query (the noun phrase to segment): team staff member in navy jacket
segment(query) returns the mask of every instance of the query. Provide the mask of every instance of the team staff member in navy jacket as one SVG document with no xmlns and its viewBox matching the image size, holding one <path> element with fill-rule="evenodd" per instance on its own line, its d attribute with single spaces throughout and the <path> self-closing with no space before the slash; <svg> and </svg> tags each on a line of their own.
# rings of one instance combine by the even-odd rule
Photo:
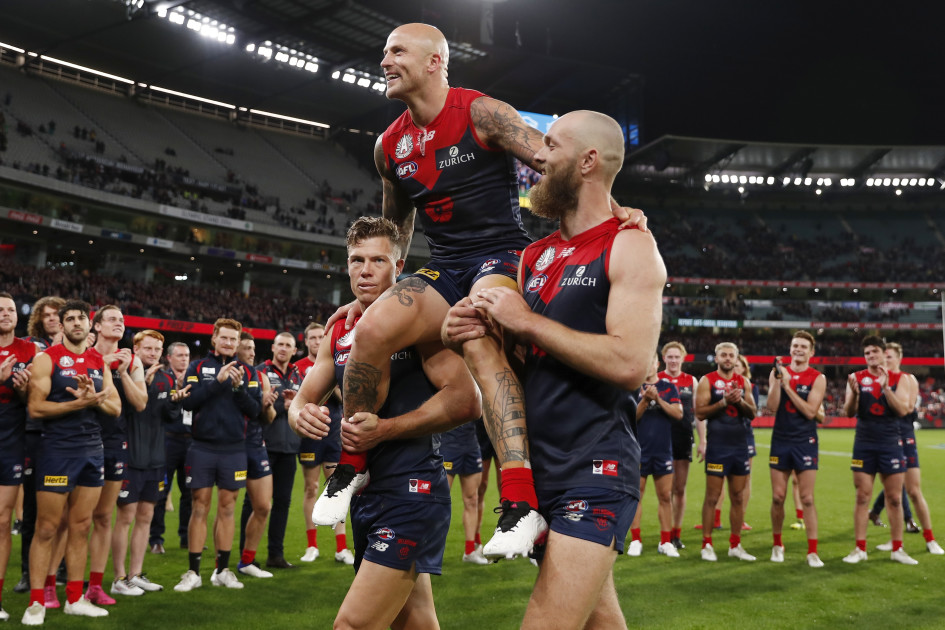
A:
<svg viewBox="0 0 945 630">
<path fill-rule="evenodd" d="M 193 509 L 189 529 L 189 569 L 175 587 L 175 591 L 184 592 L 203 586 L 199 571 L 202 551 L 206 537 L 206 524 L 214 484 L 218 487 L 217 513 L 214 528 L 214 542 L 217 564 L 211 578 L 211 585 L 242 589 L 242 585 L 228 567 L 234 532 L 234 509 L 239 490 L 246 486 L 247 466 L 244 431 L 244 416 L 254 418 L 260 414 L 262 404 L 261 389 L 255 369 L 236 360 L 235 356 L 242 325 L 235 320 L 220 318 L 215 323 L 211 343 L 214 350 L 206 358 L 192 362 L 184 380 L 191 388 L 191 394 L 184 402 L 184 409 L 193 412 L 193 442 L 187 456 L 188 484 L 192 492 Z"/>
</svg>

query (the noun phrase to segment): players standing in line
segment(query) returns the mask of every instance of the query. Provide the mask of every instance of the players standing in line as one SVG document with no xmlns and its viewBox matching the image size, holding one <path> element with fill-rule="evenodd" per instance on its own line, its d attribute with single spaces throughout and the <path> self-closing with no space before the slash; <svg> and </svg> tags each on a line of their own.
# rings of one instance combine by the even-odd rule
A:
<svg viewBox="0 0 945 630">
<path fill-rule="evenodd" d="M 178 391 L 174 377 L 164 370 L 160 360 L 163 350 L 164 335 L 152 330 L 142 330 L 134 336 L 134 355 L 140 359 L 145 372 L 148 400 L 145 410 L 130 414 L 127 428 L 128 436 L 127 465 L 117 501 L 118 512 L 112 539 L 112 558 L 115 578 L 110 590 L 112 594 L 139 596 L 146 592 L 163 590 L 162 586 L 152 582 L 142 571 L 154 509 L 162 494 L 165 474 L 164 424 L 179 420 L 181 413 L 181 400 L 189 393 L 189 385 Z M 129 545 L 129 528 L 131 532 L 129 572 L 125 571 Z"/>
<path fill-rule="evenodd" d="M 462 523 L 465 545 L 462 561 L 480 565 L 490 564 L 477 545 L 476 537 L 479 527 L 479 506 L 478 493 L 481 480 L 483 463 L 477 438 L 475 423 L 466 423 L 447 432 L 438 434 L 440 454 L 443 458 L 443 465 L 447 474 L 450 491 L 457 475 L 460 479 L 461 496 L 463 504 Z"/>
<path fill-rule="evenodd" d="M 278 396 L 269 383 L 268 378 L 259 375 L 255 368 L 255 341 L 252 334 L 245 330 L 241 332 L 236 356 L 241 364 L 252 367 L 261 391 L 261 412 L 256 416 L 245 416 L 244 431 L 247 466 L 246 491 L 240 517 L 240 557 L 237 567 L 239 573 L 259 578 L 271 578 L 273 574 L 260 568 L 255 558 L 271 508 L 273 489 L 272 471 L 263 438 L 263 425 L 272 422 L 276 415 L 274 404 Z"/>
<path fill-rule="evenodd" d="M 615 120 L 594 112 L 579 111 L 560 117 L 546 134 L 534 162 L 544 177 L 530 192 L 532 213 L 559 221 L 560 230 L 526 248 L 519 267 L 520 293 L 508 287 L 485 288 L 452 308 L 443 333 L 453 344 L 487 334 L 493 320 L 526 347 L 524 389 L 528 410 L 528 433 L 541 513 L 551 524 L 537 580 L 526 611 L 522 628 L 626 628 L 613 583 L 613 565 L 639 503 L 639 447 L 630 429 L 625 392 L 641 386 L 656 350 L 662 313 L 661 296 L 667 273 L 651 235 L 638 230 L 621 230 L 609 207 L 609 192 L 623 159 L 623 135 Z"/>
<path fill-rule="evenodd" d="M 307 547 L 300 561 L 312 562 L 320 556 L 317 539 L 317 526 L 313 521 L 313 510 L 319 495 L 319 479 L 323 470 L 326 481 L 334 473 L 341 455 L 341 428 L 342 412 L 340 388 L 336 385 L 328 399 L 322 402 L 328 409 L 332 421 L 329 426 L 329 434 L 318 441 L 303 435 L 300 439 L 299 454 L 299 461 L 303 468 L 304 489 L 303 502 L 303 515 L 306 527 Z M 325 336 L 324 325 L 313 322 L 306 327 L 304 334 L 308 355 L 295 363 L 302 380 L 314 364 L 321 343 Z M 333 525 L 336 546 L 335 561 L 350 565 L 354 564 L 354 556 L 347 546 L 347 540 L 344 519 Z"/>
<path fill-rule="evenodd" d="M 450 495 L 443 464 L 434 447 L 432 435 L 477 418 L 481 412 L 477 389 L 462 360 L 437 342 L 402 348 L 389 357 L 392 376 L 390 394 L 378 415 L 360 412 L 343 423 L 342 434 L 347 446 L 355 452 L 367 451 L 372 480 L 351 503 L 352 527 L 356 552 L 356 575 L 335 620 L 334 628 L 439 628 L 429 574 L 440 574 L 450 518 Z M 347 234 L 349 275 L 353 294 L 365 311 L 394 283 L 403 266 L 398 229 L 387 219 L 363 217 L 354 222 Z M 330 341 L 322 344 L 315 362 L 290 408 L 290 422 L 299 434 L 317 440 L 327 436 L 331 420 L 327 408 L 319 405 L 343 379 L 353 339 L 361 327 L 346 331 L 344 321 L 338 321 L 331 330 Z"/>
<path fill-rule="evenodd" d="M 783 366 L 779 360 L 770 372 L 767 404 L 776 414 L 772 433 L 769 463 L 772 492 L 771 516 L 773 537 L 772 562 L 784 562 L 784 550 L 782 537 L 787 489 L 792 473 L 796 475 L 796 483 L 803 508 L 803 521 L 808 540 L 807 562 L 810 567 L 819 568 L 824 566 L 818 555 L 818 519 L 814 499 L 814 488 L 818 469 L 819 453 L 817 430 L 818 415 L 826 390 L 826 377 L 808 363 L 815 352 L 815 338 L 807 331 L 796 331 L 790 343 L 790 366 Z"/>
<path fill-rule="evenodd" d="M 26 402 L 30 375 L 30 364 L 38 349 L 33 343 L 15 337 L 18 316 L 16 304 L 9 292 L 0 292 L 0 444 L 4 445 L 0 459 L 0 603 L 2 600 L 2 590 L 11 550 L 12 541 L 10 524 L 19 491 L 23 483 L 24 462 L 26 457 L 25 430 L 27 414 Z M 7 621 L 10 617 L 0 604 L 0 621 Z"/>
<path fill-rule="evenodd" d="M 934 555 L 944 555 L 945 551 L 934 538 L 931 522 L 929 508 L 921 489 L 921 473 L 919 465 L 914 423 L 917 419 L 916 407 L 918 400 L 918 383 L 914 375 L 901 371 L 900 367 L 902 359 L 902 346 L 897 343 L 887 343 L 884 351 L 886 368 L 891 378 L 898 378 L 898 387 L 907 389 L 907 407 L 911 410 L 898 419 L 899 434 L 902 441 L 906 467 L 904 483 L 905 489 L 915 508 L 928 551 Z M 884 551 L 892 549 L 892 541 L 876 547 Z"/>
<path fill-rule="evenodd" d="M 186 482 L 185 464 L 187 452 L 191 443 L 192 412 L 184 410 L 177 421 L 165 425 L 166 483 L 161 497 L 155 506 L 149 541 L 151 553 L 160 554 L 165 553 L 164 542 L 166 503 L 171 491 L 176 473 L 177 483 L 180 494 L 178 505 L 178 532 L 181 549 L 188 549 L 187 531 L 191 514 L 191 493 Z M 185 377 L 190 361 L 190 349 L 184 342 L 174 342 L 167 347 L 167 357 L 168 371 L 175 381 L 175 388 L 182 391 L 186 386 Z"/>
<path fill-rule="evenodd" d="M 541 147 L 541 133 L 527 125 L 512 107 L 475 91 L 448 86 L 448 43 L 440 30 L 425 24 L 405 24 L 393 30 L 386 43 L 381 66 L 387 81 L 386 97 L 406 102 L 407 111 L 388 127 L 375 146 L 375 161 L 383 186 L 382 216 L 391 219 L 400 230 L 405 257 L 417 217 L 431 246 L 432 260 L 422 269 L 400 282 L 363 317 L 343 386 L 345 417 L 360 411 L 374 412 L 384 403 L 389 385 L 389 355 L 405 345 L 435 341 L 449 306 L 483 288 L 502 286 L 515 289 L 516 268 L 522 248 L 530 242 L 521 222 L 513 157 L 535 167 L 534 155 Z M 464 343 L 462 354 L 482 393 L 485 425 L 495 446 L 502 473 L 502 512 L 494 536 L 484 547 L 485 556 L 508 557 L 525 554 L 548 528 L 535 511 L 536 497 L 527 444 L 522 389 L 506 358 L 499 332 Z M 363 459 L 343 457 L 338 471 L 315 507 L 320 519 L 330 523 L 346 514 L 346 498 L 365 480 Z"/>
<path fill-rule="evenodd" d="M 851 466 L 856 493 L 854 516 L 854 528 L 856 548 L 842 560 L 851 564 L 867 560 L 866 539 L 869 509 L 875 477 L 879 473 L 886 494 L 888 515 L 892 540 L 891 559 L 906 565 L 919 564 L 902 549 L 903 519 L 901 500 L 906 463 L 897 419 L 910 413 L 908 386 L 898 387 L 901 373 L 891 375 L 885 367 L 885 342 L 876 335 L 863 338 L 862 347 L 868 368 L 849 374 L 843 411 L 846 416 L 856 415 L 857 421 Z"/>
<path fill-rule="evenodd" d="M 698 385 L 695 400 L 695 415 L 707 421 L 705 458 L 706 488 L 702 512 L 703 537 L 702 560 L 716 561 L 711 533 L 714 522 L 715 507 L 723 488 L 723 482 L 727 480 L 730 500 L 729 517 L 731 529 L 728 556 L 753 562 L 756 558 L 745 551 L 741 544 L 741 532 L 747 505 L 746 488 L 751 465 L 748 445 L 749 441 L 745 418 L 755 418 L 755 406 L 750 381 L 734 372 L 739 350 L 732 342 L 722 342 L 715 347 L 717 370 L 702 377 Z"/>
<path fill-rule="evenodd" d="M 188 452 L 186 468 L 189 472 L 189 483 L 193 500 L 193 509 L 188 531 L 189 553 L 189 567 L 173 590 L 185 592 L 202 586 L 202 579 L 199 573 L 202 553 L 207 534 L 207 522 L 214 485 L 218 488 L 213 540 L 216 553 L 216 566 L 211 577 L 211 585 L 232 588 L 244 587 L 229 568 L 234 529 L 235 503 L 240 489 L 246 486 L 247 466 L 244 417 L 256 418 L 262 409 L 262 396 L 257 375 L 252 367 L 240 363 L 235 357 L 242 325 L 236 320 L 221 318 L 215 321 L 211 342 L 213 350 L 206 358 L 193 361 L 187 370 L 186 383 L 192 387 L 189 397 L 184 400 L 184 410 L 194 412 L 193 441 Z"/>
<path fill-rule="evenodd" d="M 657 355 L 643 385 L 636 394 L 636 435 L 641 449 L 640 478 L 640 503 L 645 493 L 646 477 L 652 476 L 658 502 L 658 518 L 660 525 L 660 543 L 657 549 L 658 553 L 671 557 L 680 557 L 677 548 L 672 541 L 673 516 L 671 494 L 673 482 L 673 439 L 674 425 L 684 421 L 684 412 L 676 386 L 658 375 L 659 359 Z M 642 512 L 642 505 L 636 510 L 631 527 L 631 542 L 628 548 L 628 556 L 639 556 L 642 551 L 640 523 Z"/>
<path fill-rule="evenodd" d="M 681 539 L 682 524 L 686 506 L 686 489 L 692 457 L 693 443 L 693 427 L 697 430 L 700 445 L 704 443 L 705 423 L 701 421 L 696 421 L 693 411 L 693 397 L 698 380 L 681 370 L 688 352 L 681 342 L 671 341 L 663 345 L 662 356 L 666 368 L 657 377 L 668 381 L 677 387 L 684 414 L 682 422 L 672 422 L 673 477 L 672 494 L 673 526 L 670 539 L 677 549 L 686 548 Z M 705 453 L 700 451 L 700 461 Z"/>
<path fill-rule="evenodd" d="M 266 568 L 295 568 L 285 559 L 284 541 L 297 465 L 296 460 L 299 450 L 299 439 L 288 424 L 287 410 L 301 383 L 299 372 L 290 361 L 296 350 L 295 337 L 289 332 L 280 332 L 274 339 L 271 347 L 272 359 L 256 366 L 257 372 L 267 380 L 275 397 L 273 408 L 275 413 L 273 421 L 263 427 L 263 437 L 272 473 L 273 492 L 267 539 L 268 549 Z"/>
<path fill-rule="evenodd" d="M 68 578 L 66 586 L 67 602 L 64 610 L 66 614 L 86 616 L 107 616 L 107 611 L 94 605 L 82 593 L 92 515 L 104 485 L 104 457 L 98 411 L 116 418 L 121 411 L 121 402 L 112 380 L 112 375 L 98 352 L 85 346 L 89 330 L 89 305 L 79 301 L 69 301 L 59 310 L 63 330 L 63 341 L 36 355 L 32 364 L 28 398 L 28 411 L 31 417 L 43 422 L 41 452 L 36 468 L 38 510 L 35 533 L 30 550 L 30 590 L 29 605 L 22 619 L 23 625 L 43 625 L 45 616 L 44 579 L 54 552 L 54 543 L 68 501 L 68 542 L 66 548 Z"/>
<path fill-rule="evenodd" d="M 13 587 L 15 593 L 27 593 L 30 589 L 29 566 L 29 552 L 34 532 L 37 512 L 36 497 L 35 465 L 38 460 L 42 428 L 40 422 L 27 415 L 25 437 L 25 454 L 23 478 L 23 515 L 20 529 L 21 541 L 21 580 Z M 56 296 L 46 296 L 39 299 L 32 307 L 27 327 L 28 336 L 25 340 L 34 344 L 39 352 L 56 343 L 60 343 L 62 338 L 62 325 L 59 319 L 59 310 L 66 301 Z"/>
<path fill-rule="evenodd" d="M 147 403 L 147 389 L 141 360 L 127 348 L 119 350 L 118 345 L 125 332 L 124 318 L 119 308 L 113 305 L 106 305 L 97 310 L 91 324 L 96 335 L 95 350 L 102 355 L 106 368 L 111 370 L 113 382 L 121 401 L 121 412 L 116 418 L 104 413 L 97 414 L 101 423 L 105 462 L 105 484 L 93 513 L 93 531 L 89 542 L 90 568 L 89 586 L 86 596 L 92 603 L 100 605 L 112 605 L 116 601 L 103 590 L 102 583 L 112 543 L 112 525 L 119 492 L 126 477 L 127 457 L 127 421 L 134 413 L 143 411 Z"/>
</svg>

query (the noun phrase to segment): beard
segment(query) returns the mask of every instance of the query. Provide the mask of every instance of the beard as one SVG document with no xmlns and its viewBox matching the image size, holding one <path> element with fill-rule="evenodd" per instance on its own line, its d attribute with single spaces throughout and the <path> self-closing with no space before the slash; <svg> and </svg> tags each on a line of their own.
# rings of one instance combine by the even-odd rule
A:
<svg viewBox="0 0 945 630">
<path fill-rule="evenodd" d="M 580 186 L 580 180 L 577 170 L 577 159 L 569 164 L 563 165 L 560 169 L 544 175 L 539 182 L 529 190 L 530 212 L 535 215 L 547 219 L 558 220 L 577 209 L 578 197 L 577 193 Z"/>
</svg>

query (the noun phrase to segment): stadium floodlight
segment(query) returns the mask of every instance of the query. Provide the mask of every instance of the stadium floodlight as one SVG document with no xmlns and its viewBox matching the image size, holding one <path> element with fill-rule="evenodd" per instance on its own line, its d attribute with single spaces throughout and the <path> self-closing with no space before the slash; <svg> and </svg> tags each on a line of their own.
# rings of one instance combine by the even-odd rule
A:
<svg viewBox="0 0 945 630">
<path fill-rule="evenodd" d="M 769 176 L 767 179 L 767 185 L 774 185 L 775 181 L 775 179 L 773 176 Z"/>
<path fill-rule="evenodd" d="M 161 19 L 166 18 L 167 14 L 168 13 L 166 8 L 162 8 L 158 9 L 157 14 Z"/>
<path fill-rule="evenodd" d="M 824 181 L 824 185 L 828 187 L 832 185 L 832 181 L 831 178 L 825 178 Z"/>
<path fill-rule="evenodd" d="M 256 47 L 255 43 L 250 43 L 246 45 L 245 50 L 247 52 L 251 53 L 255 52 Z"/>
<path fill-rule="evenodd" d="M 334 71 L 331 76 L 332 79 L 339 79 L 341 75 L 340 71 Z"/>
<path fill-rule="evenodd" d="M 812 184 L 812 178 L 808 177 L 804 179 L 804 185 L 809 186 Z"/>
<path fill-rule="evenodd" d="M 386 91 L 386 84 L 382 82 L 376 82 L 372 85 L 372 89 L 382 92 Z"/>
<path fill-rule="evenodd" d="M 926 178 L 920 178 L 918 181 L 918 185 L 921 186 L 926 186 Z"/>
<path fill-rule="evenodd" d="M 738 187 L 738 191 L 740 194 L 744 194 L 745 190 L 746 189 L 742 186 L 740 186 Z"/>
<path fill-rule="evenodd" d="M 705 180 L 707 183 L 712 181 L 712 175 L 707 173 L 705 176 Z"/>
<path fill-rule="evenodd" d="M 185 16 L 181 13 L 177 12 L 173 12 L 169 14 L 168 20 L 173 23 L 179 25 L 183 25 L 185 21 Z"/>
<path fill-rule="evenodd" d="M 748 181 L 749 184 L 756 184 L 756 178 L 753 174 L 752 176 L 749 176 Z"/>
<path fill-rule="evenodd" d="M 309 61 L 305 63 L 304 69 L 311 72 L 317 72 L 319 67 L 318 64 L 311 61 Z"/>
<path fill-rule="evenodd" d="M 782 185 L 784 186 L 788 186 L 791 182 L 791 179 L 788 177 L 784 177 L 782 181 Z"/>
<path fill-rule="evenodd" d="M 717 174 L 713 174 L 715 175 L 712 175 L 712 182 L 714 183 L 718 183 L 721 181 L 721 177 Z"/>
<path fill-rule="evenodd" d="M 365 77 L 361 77 L 357 82 L 358 86 L 366 88 L 370 86 L 371 82 L 370 78 Z"/>
<path fill-rule="evenodd" d="M 900 184 L 900 179 L 898 178 L 893 178 L 892 180 L 892 184 L 893 186 L 898 187 Z"/>
<path fill-rule="evenodd" d="M 738 183 L 743 184 L 743 185 L 747 183 L 747 177 L 743 175 L 738 178 Z"/>
<path fill-rule="evenodd" d="M 817 186 L 821 186 L 824 185 L 824 179 L 822 178 L 818 178 L 817 181 Z"/>
<path fill-rule="evenodd" d="M 884 178 L 882 181 L 882 185 L 884 186 L 888 186 L 891 185 L 891 179 L 889 178 Z"/>
<path fill-rule="evenodd" d="M 287 53 L 283 52 L 280 51 L 275 54 L 275 60 L 281 62 L 287 63 L 289 61 L 289 57 Z"/>
<path fill-rule="evenodd" d="M 911 178 L 909 181 L 909 185 L 912 186 L 916 186 L 917 184 L 917 179 L 915 178 Z"/>
<path fill-rule="evenodd" d="M 900 189 L 896 189 L 895 193 L 897 196 L 901 196 L 902 192 L 902 190 Z"/>
<path fill-rule="evenodd" d="M 266 58 L 267 60 L 272 58 L 272 54 L 273 52 L 271 48 L 267 47 L 259 47 L 257 53 L 257 54 Z"/>
<path fill-rule="evenodd" d="M 353 74 L 346 73 L 342 78 L 343 81 L 347 83 L 351 83 L 352 84 L 356 82 L 356 76 Z"/>
<path fill-rule="evenodd" d="M 798 177 L 796 177 L 794 181 L 794 185 L 798 186 L 802 184 L 803 181 L 802 178 Z"/>
<path fill-rule="evenodd" d="M 866 184 L 868 187 L 872 187 L 874 185 L 874 181 L 873 178 L 868 178 Z"/>
<path fill-rule="evenodd" d="M 727 183 L 729 182 L 729 178 L 728 174 L 723 174 L 722 173 L 721 178 L 722 183 Z"/>
</svg>

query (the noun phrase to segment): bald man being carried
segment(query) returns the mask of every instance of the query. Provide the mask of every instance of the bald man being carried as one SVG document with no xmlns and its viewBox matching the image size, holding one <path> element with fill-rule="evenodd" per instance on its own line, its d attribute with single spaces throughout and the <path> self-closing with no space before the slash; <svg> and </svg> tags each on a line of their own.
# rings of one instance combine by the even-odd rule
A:
<svg viewBox="0 0 945 630">
<path fill-rule="evenodd" d="M 448 82 L 449 47 L 441 31 L 426 24 L 406 24 L 395 29 L 387 39 L 381 66 L 387 80 L 387 97 L 405 102 L 408 109 L 385 132 L 375 146 L 375 161 L 383 184 L 383 216 L 393 221 L 400 229 L 402 253 L 406 257 L 417 217 L 431 248 L 432 259 L 420 270 L 393 286 L 362 315 L 345 373 L 343 388 L 344 419 L 360 412 L 376 412 L 387 399 L 390 381 L 390 356 L 402 347 L 437 340 L 449 306 L 486 288 L 505 287 L 515 291 L 520 253 L 530 240 L 521 222 L 513 157 L 537 169 L 535 154 L 541 147 L 541 133 L 527 125 L 513 107 L 476 91 L 451 87 Z M 489 334 L 457 346 L 482 393 L 485 426 L 495 448 L 501 471 L 501 514 L 494 536 L 483 548 L 484 555 L 499 558 L 527 554 L 548 528 L 539 515 L 526 435 L 524 394 L 505 356 L 502 331 L 494 326 Z M 365 457 L 344 452 L 338 467 L 315 506 L 312 521 L 328 526 L 344 518 L 351 498 L 368 480 Z M 636 223 L 645 226 L 642 212 L 623 209 L 610 200 L 608 206 L 625 224 Z M 348 327 L 361 312 L 355 303 L 347 307 Z"/>
</svg>

